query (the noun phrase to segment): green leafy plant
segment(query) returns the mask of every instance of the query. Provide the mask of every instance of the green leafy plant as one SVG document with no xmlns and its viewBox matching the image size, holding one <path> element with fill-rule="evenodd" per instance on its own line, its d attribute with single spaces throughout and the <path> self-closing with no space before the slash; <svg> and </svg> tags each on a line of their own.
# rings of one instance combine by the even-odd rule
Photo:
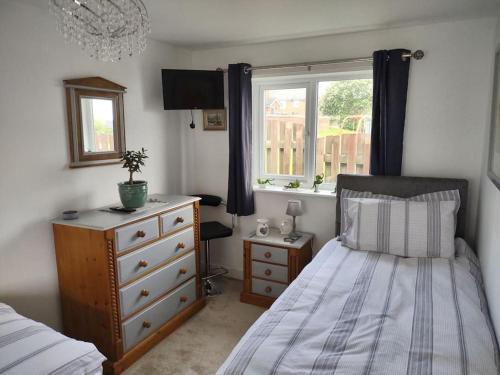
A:
<svg viewBox="0 0 500 375">
<path fill-rule="evenodd" d="M 298 180 L 294 180 L 296 181 L 292 181 L 288 183 L 288 184 L 284 186 L 287 189 L 292 189 L 299 188 L 300 186 L 300 181 Z"/>
<path fill-rule="evenodd" d="M 270 178 L 265 179 L 261 178 L 258 178 L 257 181 L 258 184 L 261 185 L 267 185 L 265 184 L 273 185 L 272 181 L 274 181 L 274 179 Z"/>
<path fill-rule="evenodd" d="M 323 114 L 331 117 L 332 121 L 338 121 L 339 126 L 345 129 L 356 131 L 356 115 L 370 115 L 372 108 L 372 82 L 368 79 L 359 79 L 357 80 L 352 80 L 336 81 L 327 88 L 325 93 L 320 100 L 320 110 Z"/>
<path fill-rule="evenodd" d="M 320 185 L 324 182 L 324 173 L 323 173 L 319 175 L 316 175 L 313 183 L 313 188 L 315 188 Z"/>
<path fill-rule="evenodd" d="M 133 174 L 137 172 L 141 173 L 141 166 L 145 166 L 144 159 L 149 158 L 146 154 L 147 149 L 141 148 L 141 151 L 136 151 L 130 150 L 126 151 L 122 154 L 121 161 L 124 162 L 122 168 L 127 168 L 129 173 L 129 179 L 128 184 L 132 185 L 134 182 L 133 178 Z"/>
</svg>

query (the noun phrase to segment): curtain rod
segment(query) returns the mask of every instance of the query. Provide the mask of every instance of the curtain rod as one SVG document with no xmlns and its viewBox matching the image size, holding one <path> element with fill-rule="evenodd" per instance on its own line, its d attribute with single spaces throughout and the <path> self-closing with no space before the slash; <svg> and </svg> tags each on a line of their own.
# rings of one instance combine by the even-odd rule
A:
<svg viewBox="0 0 500 375">
<path fill-rule="evenodd" d="M 296 63 L 284 64 L 270 65 L 250 67 L 245 68 L 245 72 L 256 70 L 266 70 L 287 68 L 302 67 L 306 67 L 309 69 L 313 66 L 326 65 L 346 63 L 373 62 L 373 57 L 361 57 L 357 58 L 352 58 L 309 62 Z M 413 58 L 417 60 L 421 60 L 424 56 L 424 52 L 421 50 L 415 50 L 417 51 L 402 54 L 402 59 L 404 60 L 407 58 Z M 217 68 L 217 70 L 227 72 L 227 69 Z"/>
</svg>

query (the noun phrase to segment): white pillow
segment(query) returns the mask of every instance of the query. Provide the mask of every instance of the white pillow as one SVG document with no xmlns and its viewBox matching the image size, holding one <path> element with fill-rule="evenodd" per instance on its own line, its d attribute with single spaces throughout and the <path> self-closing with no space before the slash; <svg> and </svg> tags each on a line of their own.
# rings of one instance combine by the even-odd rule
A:
<svg viewBox="0 0 500 375">
<path fill-rule="evenodd" d="M 424 202 L 408 200 L 392 200 L 372 198 L 347 198 L 345 202 L 347 211 L 346 229 L 341 236 L 343 245 L 358 250 L 374 251 L 407 257 L 436 257 L 447 258 L 454 257 L 455 253 L 454 239 L 456 216 L 456 202 L 432 200 Z"/>
<path fill-rule="evenodd" d="M 340 228 L 340 233 L 345 232 L 345 221 L 347 218 L 347 211 L 345 207 L 345 200 L 349 198 L 376 198 L 390 200 L 405 200 L 405 198 L 381 194 L 377 194 L 367 191 L 358 191 L 347 189 L 341 189 L 341 206 L 340 219 L 341 223 Z M 457 215 L 461 204 L 460 197 L 460 193 L 458 189 L 454 190 L 440 191 L 413 196 L 407 199 L 411 201 L 428 201 L 432 200 L 443 201 L 455 201 L 456 206 L 455 210 Z"/>
</svg>

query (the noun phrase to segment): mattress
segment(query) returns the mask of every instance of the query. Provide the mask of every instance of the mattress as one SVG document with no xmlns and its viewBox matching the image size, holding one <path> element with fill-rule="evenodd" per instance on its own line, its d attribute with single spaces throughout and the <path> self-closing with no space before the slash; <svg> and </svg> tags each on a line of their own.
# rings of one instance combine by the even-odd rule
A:
<svg viewBox="0 0 500 375">
<path fill-rule="evenodd" d="M 97 374 L 102 373 L 102 362 L 107 359 L 99 352 L 93 344 L 75 340 L 67 337 L 38 322 L 33 321 L 18 314 L 8 305 L 0 303 L 0 374 L 5 375 L 29 375 L 64 375 Z"/>
<path fill-rule="evenodd" d="M 478 260 L 464 240 L 456 239 L 457 257 L 451 260 L 439 258 L 406 258 L 373 252 L 355 251 L 342 246 L 340 242 L 333 240 L 326 244 L 313 260 L 270 308 L 260 317 L 239 342 L 217 373 L 221 375 L 254 374 L 446 374 L 498 374 L 499 360 L 496 337 L 489 317 Z"/>
</svg>

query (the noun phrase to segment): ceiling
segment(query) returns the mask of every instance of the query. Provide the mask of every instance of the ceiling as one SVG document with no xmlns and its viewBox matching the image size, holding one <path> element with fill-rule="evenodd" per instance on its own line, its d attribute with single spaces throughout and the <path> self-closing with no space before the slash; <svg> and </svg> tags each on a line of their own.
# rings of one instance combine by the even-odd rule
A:
<svg viewBox="0 0 500 375">
<path fill-rule="evenodd" d="M 500 0 L 143 0 L 151 17 L 152 29 L 152 38 L 192 49 L 301 38 L 311 36 L 317 36 L 430 23 L 440 21 L 489 16 L 500 17 Z M 47 0 L 14 0 L 17 2 L 28 3 L 48 12 Z"/>
<path fill-rule="evenodd" d="M 152 27 L 152 38 L 191 48 L 202 48 L 249 43 L 280 40 L 323 35 L 427 23 L 431 22 L 499 14 L 500 0 L 143 0 L 151 17 Z"/>
</svg>

